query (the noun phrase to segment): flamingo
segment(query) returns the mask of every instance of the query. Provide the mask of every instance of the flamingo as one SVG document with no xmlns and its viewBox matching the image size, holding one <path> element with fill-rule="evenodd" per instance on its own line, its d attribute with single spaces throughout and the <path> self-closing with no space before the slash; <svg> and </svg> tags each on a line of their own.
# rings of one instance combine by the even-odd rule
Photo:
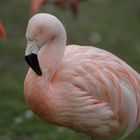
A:
<svg viewBox="0 0 140 140">
<path fill-rule="evenodd" d="M 102 49 L 90 46 L 70 45 L 66 46 L 66 32 L 64 27 L 57 17 L 46 13 L 40 13 L 35 15 L 29 20 L 26 33 L 27 45 L 25 52 L 25 59 L 30 67 L 25 79 L 24 86 L 24 92 L 25 100 L 28 106 L 32 111 L 46 122 L 51 124 L 70 128 L 76 131 L 85 133 L 93 138 L 104 138 L 118 133 L 127 128 L 125 134 L 120 138 L 122 139 L 129 135 L 139 125 L 140 121 L 140 75 L 124 61 L 111 53 Z"/>
<path fill-rule="evenodd" d="M 51 3 L 55 6 L 61 9 L 63 9 L 70 8 L 74 17 L 77 18 L 78 18 L 78 10 L 80 3 L 80 1 L 86 1 L 84 0 L 50 0 L 52 1 L 46 0 L 32 0 L 31 3 L 31 15 L 33 15 L 39 12 L 39 10 L 42 5 L 50 2 Z"/>
<path fill-rule="evenodd" d="M 5 29 L 1 21 L 0 24 L 0 38 L 2 38 L 5 42 L 7 39 L 7 37 Z"/>
<path fill-rule="evenodd" d="M 31 0 L 31 15 L 33 15 L 39 12 L 41 5 L 45 4 L 45 2 L 46 4 L 48 0 Z"/>
</svg>

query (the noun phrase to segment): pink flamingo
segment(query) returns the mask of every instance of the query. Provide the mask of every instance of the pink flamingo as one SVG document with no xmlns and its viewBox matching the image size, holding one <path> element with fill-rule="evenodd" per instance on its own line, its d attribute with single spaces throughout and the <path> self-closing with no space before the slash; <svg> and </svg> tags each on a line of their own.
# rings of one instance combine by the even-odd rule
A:
<svg viewBox="0 0 140 140">
<path fill-rule="evenodd" d="M 118 133 L 125 128 L 128 128 L 122 139 L 129 135 L 140 123 L 140 75 L 125 62 L 109 52 L 104 50 L 89 46 L 70 45 L 66 46 L 66 32 L 61 22 L 55 17 L 49 14 L 41 13 L 32 17 L 29 21 L 27 28 L 26 37 L 28 42 L 25 54 L 25 58 L 30 67 L 25 80 L 24 87 L 24 93 L 26 102 L 31 110 L 41 118 L 51 124 L 67 127 L 79 132 L 83 132 L 89 135 L 93 138 L 99 137 L 104 138 Z"/>
<path fill-rule="evenodd" d="M 72 12 L 74 17 L 77 18 L 78 18 L 78 10 L 80 3 L 80 1 L 86 1 L 84 0 L 51 0 L 53 1 L 45 0 L 32 0 L 31 3 L 31 15 L 33 15 L 39 12 L 40 7 L 44 4 L 49 3 L 50 3 L 61 9 L 65 9 L 70 8 Z"/>
<path fill-rule="evenodd" d="M 5 42 L 7 39 L 7 35 L 4 27 L 1 21 L 0 24 L 0 38 L 2 38 Z"/>
<path fill-rule="evenodd" d="M 39 12 L 41 6 L 44 4 L 48 2 L 48 0 L 31 0 L 31 15 L 33 15 Z"/>
</svg>

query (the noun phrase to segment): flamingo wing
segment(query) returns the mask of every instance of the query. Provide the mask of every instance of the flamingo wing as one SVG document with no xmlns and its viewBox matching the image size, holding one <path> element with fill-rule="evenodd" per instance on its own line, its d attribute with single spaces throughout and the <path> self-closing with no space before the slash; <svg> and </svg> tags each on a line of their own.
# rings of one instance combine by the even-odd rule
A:
<svg viewBox="0 0 140 140">
<path fill-rule="evenodd" d="M 69 94 L 66 98 L 67 100 L 73 97 L 76 99 L 71 100 L 74 108 L 80 115 L 77 114 L 77 119 L 81 118 L 78 125 L 83 123 L 83 126 L 89 126 L 87 127 L 83 127 L 79 126 L 79 131 L 87 131 L 90 135 L 94 134 L 102 136 L 109 135 L 115 133 L 123 128 L 127 126 L 127 131 L 125 135 L 126 136 L 134 130 L 139 122 L 138 118 L 140 117 L 139 108 L 139 91 L 140 93 L 139 82 L 140 84 L 139 74 L 137 73 L 129 66 L 123 61 L 117 57 L 107 51 L 92 47 L 85 47 L 70 45 L 72 46 L 67 46 L 66 52 L 60 68 L 56 74 L 54 80 L 57 80 L 54 82 L 65 83 L 70 83 L 79 90 L 79 94 L 76 89 L 73 94 Z M 70 87 L 66 86 L 68 90 L 65 93 L 70 91 Z M 76 106 L 74 101 L 82 107 Z M 84 117 L 82 119 L 81 117 L 83 113 Z M 96 129 L 92 129 L 96 127 L 97 125 Z"/>
</svg>

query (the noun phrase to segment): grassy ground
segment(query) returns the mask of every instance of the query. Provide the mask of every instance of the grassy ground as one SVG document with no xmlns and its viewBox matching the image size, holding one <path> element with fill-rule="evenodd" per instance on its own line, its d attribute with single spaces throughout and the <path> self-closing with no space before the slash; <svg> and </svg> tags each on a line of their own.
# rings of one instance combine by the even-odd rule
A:
<svg viewBox="0 0 140 140">
<path fill-rule="evenodd" d="M 28 68 L 24 60 L 24 52 L 26 45 L 26 41 L 24 37 L 27 22 L 29 18 L 29 4 L 30 4 L 28 0 L 0 0 L 0 18 L 3 22 L 5 26 L 8 33 L 8 41 L 9 42 L 5 43 L 0 40 L 0 140 L 58 140 L 89 140 L 89 137 L 85 136 L 86 135 L 76 133 L 71 130 L 63 128 L 48 125 L 38 118 L 30 113 L 24 101 L 23 92 L 23 84 L 26 73 Z M 80 5 L 80 16 L 78 21 L 74 20 L 69 10 L 63 12 L 50 6 L 43 6 L 42 11 L 47 11 L 59 17 L 60 20 L 62 21 L 66 28 L 68 36 L 68 43 L 73 44 L 94 45 L 100 48 L 108 50 L 114 53 L 131 65 L 135 69 L 140 72 L 140 28 L 140 0 L 90 0 Z M 129 136 L 126 140 L 140 140 L 140 129 L 137 129 L 134 133 Z M 111 138 L 111 140 L 115 140 L 116 138 Z"/>
</svg>

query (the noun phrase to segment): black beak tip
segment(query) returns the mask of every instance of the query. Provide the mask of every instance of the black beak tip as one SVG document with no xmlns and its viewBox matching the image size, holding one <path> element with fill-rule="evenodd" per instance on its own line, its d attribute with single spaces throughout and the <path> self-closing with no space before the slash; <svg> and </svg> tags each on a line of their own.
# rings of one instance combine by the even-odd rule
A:
<svg viewBox="0 0 140 140">
<path fill-rule="evenodd" d="M 41 69 L 40 71 L 36 71 L 36 73 L 39 75 L 37 76 L 42 76 L 42 74 Z"/>
<path fill-rule="evenodd" d="M 30 54 L 26 56 L 25 55 L 25 59 L 28 64 L 38 76 L 42 76 L 42 72 L 39 65 L 38 59 L 36 54 Z"/>
</svg>

